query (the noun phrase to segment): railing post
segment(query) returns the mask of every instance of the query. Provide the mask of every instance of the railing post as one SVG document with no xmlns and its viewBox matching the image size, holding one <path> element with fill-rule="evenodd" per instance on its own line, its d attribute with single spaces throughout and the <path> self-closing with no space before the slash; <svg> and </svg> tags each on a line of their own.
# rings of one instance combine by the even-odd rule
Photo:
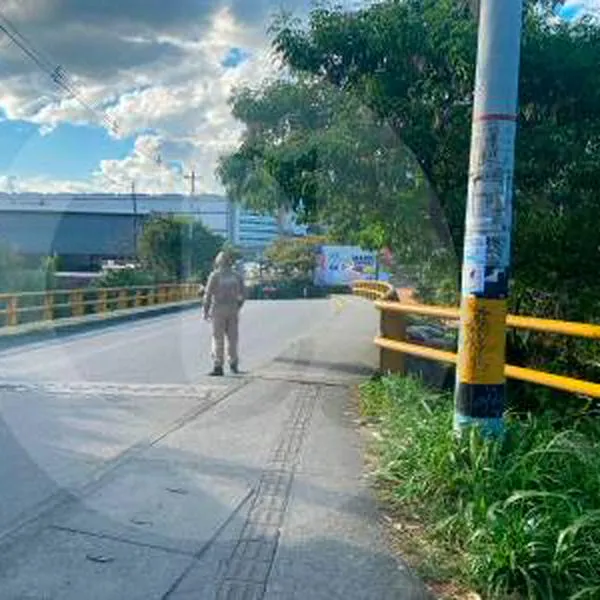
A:
<svg viewBox="0 0 600 600">
<path fill-rule="evenodd" d="M 79 311 L 78 294 L 78 290 L 71 290 L 69 293 L 69 299 L 71 307 L 71 316 L 74 317 L 80 316 Z"/>
<path fill-rule="evenodd" d="M 118 293 L 118 307 L 120 310 L 128 308 L 127 307 L 127 290 L 125 289 L 120 289 Z"/>
<path fill-rule="evenodd" d="M 380 320 L 380 329 L 382 337 L 396 341 L 405 341 L 406 337 L 406 321 L 405 314 L 388 311 L 382 308 Z M 404 354 L 387 349 L 381 347 L 380 352 L 380 371 L 384 374 L 392 373 L 395 374 L 405 374 L 405 358 Z"/>
<path fill-rule="evenodd" d="M 44 311 L 43 316 L 44 320 L 49 321 L 53 320 L 54 316 L 53 312 L 54 304 L 54 296 L 53 292 L 46 292 L 44 299 Z"/>
<path fill-rule="evenodd" d="M 78 317 L 83 316 L 84 312 L 83 299 L 83 290 L 75 290 L 73 294 L 72 303 L 73 301 L 73 311 L 74 315 Z"/>
<path fill-rule="evenodd" d="M 106 313 L 107 311 L 108 299 L 108 295 L 107 290 L 103 289 L 102 288 L 99 292 L 98 311 L 100 313 Z"/>
<path fill-rule="evenodd" d="M 8 326 L 18 326 L 18 296 L 12 295 L 9 299 L 7 305 L 7 320 Z"/>
<path fill-rule="evenodd" d="M 142 295 L 141 290 L 136 290 L 135 293 L 135 307 L 141 307 L 142 305 Z"/>
<path fill-rule="evenodd" d="M 146 290 L 146 304 L 147 306 L 151 306 L 155 304 L 155 290 L 154 288 L 150 288 Z"/>
</svg>

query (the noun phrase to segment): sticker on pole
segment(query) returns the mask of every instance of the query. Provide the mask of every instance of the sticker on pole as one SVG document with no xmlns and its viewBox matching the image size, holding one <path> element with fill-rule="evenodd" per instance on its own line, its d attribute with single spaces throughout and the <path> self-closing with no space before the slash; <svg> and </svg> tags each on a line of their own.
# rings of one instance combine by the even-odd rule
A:
<svg viewBox="0 0 600 600">
<path fill-rule="evenodd" d="M 464 264 L 485 266 L 487 262 L 487 240 L 485 235 L 472 234 L 465 237 L 464 246 Z"/>
<path fill-rule="evenodd" d="M 482 299 L 471 297 L 464 299 L 461 309 L 461 330 L 458 363 L 458 376 L 461 383 L 490 385 L 501 384 L 505 381 L 504 371 L 506 338 L 505 334 L 506 304 L 505 300 Z"/>
<path fill-rule="evenodd" d="M 502 269 L 506 268 L 510 263 L 510 233 L 507 231 L 487 236 L 486 241 L 486 265 L 490 267 L 494 267 Z"/>
<path fill-rule="evenodd" d="M 516 122 L 508 120 L 493 121 L 486 120 L 473 123 L 473 146 L 469 171 L 469 180 L 467 210 L 467 238 L 476 238 L 476 240 L 465 239 L 466 250 L 464 262 L 471 262 L 501 269 L 508 267 L 510 260 L 510 251 L 512 219 L 513 176 L 514 146 Z M 477 248 L 482 248 L 481 236 L 485 238 L 485 257 L 478 260 L 468 261 L 467 249 L 475 258 Z"/>
<path fill-rule="evenodd" d="M 485 288 L 485 267 L 482 265 L 466 264 L 463 266 L 462 277 L 462 294 L 465 295 L 482 293 Z"/>
</svg>

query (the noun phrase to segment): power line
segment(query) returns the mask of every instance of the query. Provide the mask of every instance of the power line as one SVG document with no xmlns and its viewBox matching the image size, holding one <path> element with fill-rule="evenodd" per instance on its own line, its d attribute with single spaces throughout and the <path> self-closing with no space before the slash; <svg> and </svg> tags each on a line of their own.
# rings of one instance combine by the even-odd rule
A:
<svg viewBox="0 0 600 600">
<path fill-rule="evenodd" d="M 23 35 L 11 21 L 0 10 L 0 30 L 32 61 L 51 78 L 54 83 L 76 100 L 91 114 L 98 119 L 116 135 L 119 131 L 119 124 L 104 113 L 95 108 L 85 99 L 77 88 L 77 84 L 62 65 L 58 65 L 39 52 L 31 41 Z M 139 149 L 135 151 L 157 165 L 163 164 L 161 154 L 151 155 Z"/>
<path fill-rule="evenodd" d="M 116 134 L 118 131 L 118 124 L 106 115 L 102 114 L 88 103 L 86 99 L 82 97 L 81 92 L 77 89 L 77 85 L 73 79 L 68 73 L 65 68 L 55 63 L 38 51 L 29 39 L 25 37 L 7 17 L 0 10 L 0 30 L 42 70 L 48 75 L 57 86 L 65 91 L 76 100 L 95 117 L 99 118 L 102 122 Z"/>
</svg>

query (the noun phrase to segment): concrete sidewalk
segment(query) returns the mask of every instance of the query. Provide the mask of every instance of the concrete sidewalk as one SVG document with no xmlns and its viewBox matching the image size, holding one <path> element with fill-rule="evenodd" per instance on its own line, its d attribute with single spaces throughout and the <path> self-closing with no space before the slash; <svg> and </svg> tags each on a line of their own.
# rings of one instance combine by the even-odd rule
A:
<svg viewBox="0 0 600 600">
<path fill-rule="evenodd" d="M 184 599 L 270 600 L 281 599 L 414 600 L 428 597 L 422 585 L 388 550 L 377 522 L 377 508 L 363 475 L 363 450 L 351 388 L 375 366 L 376 352 L 370 343 L 378 323 L 372 307 L 357 299 L 346 299 L 337 305 L 327 330 L 309 331 L 283 354 L 256 373 L 206 384 L 205 392 L 181 407 L 161 431 L 149 431 L 144 439 L 119 454 L 91 477 L 85 476 L 57 494 L 20 527 L 5 535 L 0 553 L 0 599 L 115 600 Z M 69 447 L 70 460 L 85 461 L 85 442 Z"/>
</svg>

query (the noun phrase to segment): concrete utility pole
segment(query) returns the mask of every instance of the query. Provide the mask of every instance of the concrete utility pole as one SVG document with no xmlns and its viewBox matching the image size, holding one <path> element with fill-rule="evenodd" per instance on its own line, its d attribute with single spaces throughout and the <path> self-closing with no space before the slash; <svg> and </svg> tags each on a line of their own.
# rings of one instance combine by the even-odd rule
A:
<svg viewBox="0 0 600 600">
<path fill-rule="evenodd" d="M 193 236 L 193 226 L 191 213 L 190 213 L 186 229 L 188 241 L 188 246 L 186 270 L 186 278 L 191 278 L 192 274 L 192 256 L 191 254 L 193 250 L 192 246 Z M 185 175 L 184 178 L 190 181 L 190 197 L 195 196 L 195 185 L 197 176 L 195 170 L 192 170 L 189 175 Z"/>
<path fill-rule="evenodd" d="M 190 180 L 190 196 L 192 196 L 195 194 L 195 190 L 196 174 L 194 170 L 193 169 L 189 175 L 185 175 L 184 177 L 186 180 Z"/>
<path fill-rule="evenodd" d="M 466 1 L 470 8 L 473 15 L 477 22 L 479 20 L 480 4 L 480 0 L 466 0 Z"/>
<path fill-rule="evenodd" d="M 133 210 L 133 242 L 134 246 L 133 250 L 134 252 L 134 256 L 137 256 L 138 250 L 138 209 L 136 192 L 135 185 L 135 181 L 131 181 L 131 195 Z"/>
<path fill-rule="evenodd" d="M 478 50 L 470 159 L 462 280 L 461 316 L 455 399 L 455 429 L 458 433 L 472 425 L 480 426 L 486 435 L 502 433 L 505 402 L 505 322 L 510 262 L 514 155 L 518 105 L 518 81 L 523 0 L 480 0 Z"/>
</svg>

